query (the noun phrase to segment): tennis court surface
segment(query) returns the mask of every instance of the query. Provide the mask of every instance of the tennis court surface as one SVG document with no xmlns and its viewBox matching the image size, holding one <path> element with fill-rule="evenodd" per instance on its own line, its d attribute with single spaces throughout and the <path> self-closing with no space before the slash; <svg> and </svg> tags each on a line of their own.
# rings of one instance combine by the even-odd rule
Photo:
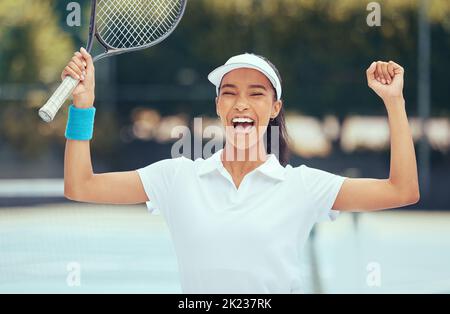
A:
<svg viewBox="0 0 450 314">
<path fill-rule="evenodd" d="M 176 257 L 165 222 L 160 215 L 149 215 L 144 205 L 126 206 L 92 205 L 91 204 L 67 203 L 0 208 L 0 293 L 25 292 L 37 293 L 48 292 L 73 293 L 91 292 L 156 293 L 180 293 Z M 367 214 L 342 214 L 335 222 L 318 225 L 313 239 L 307 245 L 301 264 L 305 285 L 305 292 L 342 293 L 352 292 L 373 293 L 427 292 L 450 293 L 450 212 L 385 211 Z"/>
</svg>

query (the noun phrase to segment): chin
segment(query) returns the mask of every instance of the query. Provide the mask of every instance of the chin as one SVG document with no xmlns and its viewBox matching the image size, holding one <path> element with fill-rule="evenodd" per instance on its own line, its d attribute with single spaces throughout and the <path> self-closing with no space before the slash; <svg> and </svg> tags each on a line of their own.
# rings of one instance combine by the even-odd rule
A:
<svg viewBox="0 0 450 314">
<path fill-rule="evenodd" d="M 252 160 L 258 160 L 257 155 L 260 150 L 258 149 L 260 145 L 264 145 L 262 138 L 258 138 L 255 133 L 255 136 L 251 137 L 247 136 L 238 136 L 238 137 L 231 135 L 227 137 L 227 146 L 232 147 L 237 151 L 238 155 L 237 160 Z M 249 152 L 250 151 L 256 156 L 248 156 L 245 152 Z M 239 154 L 242 154 L 240 159 Z"/>
</svg>

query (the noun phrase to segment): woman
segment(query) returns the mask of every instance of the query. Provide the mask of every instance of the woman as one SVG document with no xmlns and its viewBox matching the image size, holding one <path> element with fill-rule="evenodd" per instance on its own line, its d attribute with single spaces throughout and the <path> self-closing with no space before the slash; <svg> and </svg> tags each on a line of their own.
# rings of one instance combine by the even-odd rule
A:
<svg viewBox="0 0 450 314">
<path fill-rule="evenodd" d="M 391 134 L 391 153 L 390 176 L 385 179 L 347 178 L 305 166 L 295 167 L 286 164 L 286 150 L 281 81 L 277 69 L 264 58 L 251 54 L 235 56 L 207 76 L 216 87 L 216 111 L 226 130 L 225 147 L 208 159 L 199 158 L 194 161 L 183 157 L 163 160 L 135 171 L 93 174 L 88 141 L 92 136 L 94 93 L 94 68 L 91 57 L 83 48 L 74 56 L 62 73 L 62 77 L 69 75 L 82 80 L 74 91 L 66 132 L 65 171 L 65 197 L 75 201 L 116 204 L 134 204 L 148 202 L 161 211 L 169 227 L 177 255 L 182 288 L 184 293 L 235 293 L 293 293 L 301 291 L 299 260 L 305 242 L 314 224 L 320 221 L 333 219 L 339 211 L 368 211 L 398 207 L 416 203 L 419 199 L 419 192 L 414 148 L 403 99 L 403 68 L 394 62 L 373 62 L 367 70 L 368 85 L 381 97 L 387 109 Z M 278 129 L 279 135 L 273 139 L 267 131 L 271 144 L 264 145 L 264 136 L 268 126 Z M 278 143 L 280 160 L 270 150 L 274 141 Z"/>
</svg>

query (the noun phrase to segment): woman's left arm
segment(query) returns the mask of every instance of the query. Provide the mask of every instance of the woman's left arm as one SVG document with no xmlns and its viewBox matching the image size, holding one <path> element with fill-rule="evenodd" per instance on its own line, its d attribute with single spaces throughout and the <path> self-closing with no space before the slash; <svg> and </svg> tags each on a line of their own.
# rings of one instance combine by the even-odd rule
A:
<svg viewBox="0 0 450 314">
<path fill-rule="evenodd" d="M 391 149 L 390 174 L 388 179 L 347 178 L 343 184 L 333 206 L 334 210 L 349 211 L 368 211 L 399 207 L 417 203 L 420 197 L 419 190 L 417 168 L 414 146 L 405 108 L 405 101 L 403 97 L 403 83 L 404 69 L 399 65 L 391 61 L 387 62 L 378 61 L 372 63 L 366 72 L 369 87 L 375 91 L 382 99 L 387 110 L 390 130 L 390 145 Z"/>
</svg>

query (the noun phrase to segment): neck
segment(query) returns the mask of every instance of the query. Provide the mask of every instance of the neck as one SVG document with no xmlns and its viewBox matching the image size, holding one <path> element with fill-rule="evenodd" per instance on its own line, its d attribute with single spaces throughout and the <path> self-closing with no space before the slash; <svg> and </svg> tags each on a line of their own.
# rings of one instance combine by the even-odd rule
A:
<svg viewBox="0 0 450 314">
<path fill-rule="evenodd" d="M 243 149 L 239 149 L 232 145 L 233 144 L 226 143 L 223 151 L 221 157 L 222 162 L 225 168 L 232 174 L 240 175 L 244 175 L 249 172 L 256 168 L 267 160 L 268 155 L 264 146 L 263 142 L 258 142 L 257 144 L 247 148 Z"/>
</svg>

